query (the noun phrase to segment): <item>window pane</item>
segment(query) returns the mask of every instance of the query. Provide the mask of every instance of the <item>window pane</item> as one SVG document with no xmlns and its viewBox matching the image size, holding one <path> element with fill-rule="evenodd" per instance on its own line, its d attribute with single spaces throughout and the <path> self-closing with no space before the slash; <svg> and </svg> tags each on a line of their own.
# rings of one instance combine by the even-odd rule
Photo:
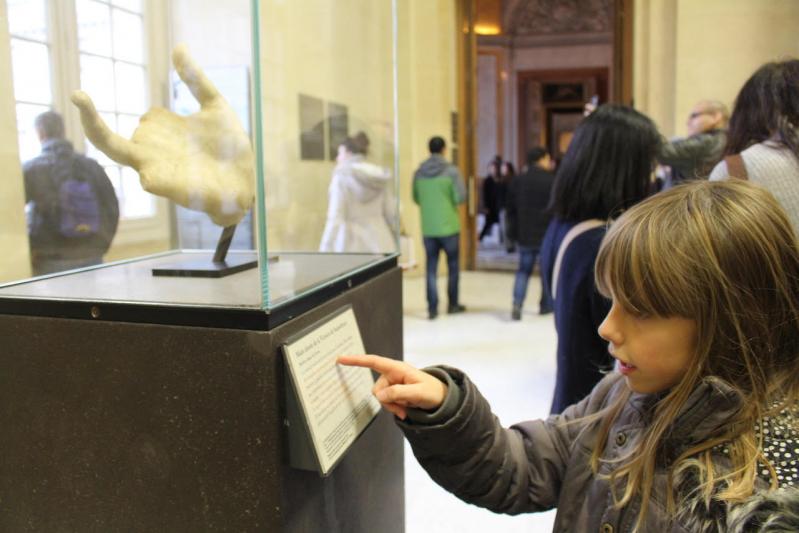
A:
<svg viewBox="0 0 799 533">
<path fill-rule="evenodd" d="M 88 52 L 109 57 L 112 52 L 110 6 L 91 0 L 76 0 L 76 10 L 78 27 L 79 47 L 80 52 Z"/>
<path fill-rule="evenodd" d="M 132 115 L 120 114 L 117 118 L 117 133 L 129 140 L 132 136 L 139 123 L 139 115 Z"/>
<path fill-rule="evenodd" d="M 132 169 L 128 167 L 123 167 L 121 171 L 122 179 L 123 196 L 120 208 L 122 216 L 126 218 L 134 218 L 147 217 L 155 215 L 155 201 L 154 196 L 142 189 L 140 183 L 138 174 Z"/>
<path fill-rule="evenodd" d="M 18 36 L 41 41 L 47 41 L 47 17 L 44 0 L 7 0 L 9 30 L 12 36 Z"/>
<path fill-rule="evenodd" d="M 102 166 L 107 166 L 116 165 L 116 163 L 92 144 L 88 139 L 85 139 L 86 147 L 86 156 L 94 159 Z M 111 113 L 99 113 L 102 119 L 112 131 L 116 131 L 117 127 L 115 114 Z"/>
<path fill-rule="evenodd" d="M 40 114 L 49 110 L 48 106 L 33 105 L 27 104 L 16 104 L 17 128 L 19 138 L 20 158 L 23 162 L 31 159 L 40 153 L 40 143 L 34 125 L 35 118 Z"/>
<path fill-rule="evenodd" d="M 117 9 L 113 9 L 113 22 L 114 58 L 141 64 L 143 62 L 144 54 L 142 22 L 141 16 L 135 15 Z"/>
<path fill-rule="evenodd" d="M 81 88 L 91 96 L 98 110 L 111 111 L 115 109 L 113 64 L 111 60 L 82 54 L 80 58 L 81 68 Z"/>
<path fill-rule="evenodd" d="M 117 165 L 113 165 L 104 167 L 104 171 L 105 170 L 114 188 L 116 195 L 118 199 L 122 197 L 122 191 L 120 173 L 121 168 Z"/>
<path fill-rule="evenodd" d="M 50 105 L 52 101 L 52 97 L 50 85 L 50 72 L 49 51 L 47 45 L 29 42 L 11 38 L 12 65 L 14 82 L 15 99 L 31 103 Z"/>
<path fill-rule="evenodd" d="M 146 111 L 147 100 L 146 96 L 145 73 L 143 67 L 142 67 L 119 62 L 115 63 L 116 75 L 116 109 L 130 113 L 142 113 Z"/>
<path fill-rule="evenodd" d="M 112 0 L 112 5 L 120 7 L 138 13 L 142 13 L 142 4 L 141 0 Z"/>
</svg>

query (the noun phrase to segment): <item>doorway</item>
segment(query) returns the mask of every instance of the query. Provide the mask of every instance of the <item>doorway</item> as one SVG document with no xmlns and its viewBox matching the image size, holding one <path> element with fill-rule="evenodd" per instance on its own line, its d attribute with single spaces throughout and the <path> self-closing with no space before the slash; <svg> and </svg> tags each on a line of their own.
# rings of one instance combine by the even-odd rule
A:
<svg viewBox="0 0 799 533">
<path fill-rule="evenodd" d="M 517 133 L 517 153 L 523 156 L 528 148 L 536 145 L 546 147 L 557 166 L 565 153 L 574 130 L 583 117 L 583 108 L 586 102 L 595 97 L 600 104 L 608 101 L 608 68 L 603 68 L 548 71 L 526 70 L 517 73 L 518 128 Z"/>
<path fill-rule="evenodd" d="M 472 97 L 461 102 L 462 110 L 473 113 L 473 120 L 464 122 L 464 128 L 473 134 L 473 143 L 463 142 L 460 147 L 471 168 L 466 171 L 470 186 L 469 211 L 465 228 L 470 230 L 466 268 L 512 270 L 516 265 L 516 258 L 506 252 L 509 248 L 502 238 L 501 221 L 480 241 L 487 213 L 483 184 L 491 161 L 498 157 L 515 165 L 517 173 L 524 170 L 526 151 L 533 146 L 542 146 L 548 149 L 556 163 L 562 159 L 574 131 L 581 119 L 584 105 L 595 96 L 599 103 L 614 102 L 632 105 L 632 48 L 633 0 L 593 0 L 589 3 L 564 3 L 553 11 L 548 0 L 464 0 L 474 18 L 459 26 L 474 39 L 471 64 L 474 70 L 460 79 L 471 87 L 461 93 Z"/>
</svg>

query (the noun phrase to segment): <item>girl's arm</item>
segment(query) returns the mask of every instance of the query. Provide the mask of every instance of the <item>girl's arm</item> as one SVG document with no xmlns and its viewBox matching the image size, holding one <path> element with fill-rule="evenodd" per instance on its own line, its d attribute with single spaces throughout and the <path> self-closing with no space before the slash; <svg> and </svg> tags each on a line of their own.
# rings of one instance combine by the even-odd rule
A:
<svg viewBox="0 0 799 533">
<path fill-rule="evenodd" d="M 563 414 L 546 419 L 523 422 L 510 428 L 503 428 L 487 402 L 465 374 L 455 369 L 444 367 L 436 367 L 447 372 L 460 389 L 462 398 L 459 407 L 451 418 L 438 424 L 424 425 L 398 421 L 418 460 L 436 482 L 464 501 L 498 512 L 509 514 L 543 511 L 557 506 L 561 488 L 576 454 L 585 453 L 576 442 L 584 426 L 580 423 L 566 424 L 570 421 L 598 411 L 613 384 L 618 379 L 604 380 L 589 398 L 568 408 Z M 586 459 L 577 461 L 581 469 L 585 471 Z"/>
<path fill-rule="evenodd" d="M 399 418 L 398 424 L 411 444 L 415 456 L 436 482 L 463 500 L 498 512 L 513 514 L 546 510 L 557 506 L 561 487 L 574 454 L 584 451 L 574 444 L 577 438 L 584 439 L 583 424 L 565 422 L 599 411 L 609 391 L 618 380 L 617 375 L 603 380 L 589 397 L 567 409 L 563 414 L 548 419 L 523 422 L 509 429 L 502 427 L 487 402 L 465 374 L 454 368 L 435 367 L 429 371 L 443 376 L 449 385 L 427 373 L 403 363 L 373 356 L 355 356 L 357 360 L 349 357 L 338 359 L 343 363 L 370 367 L 382 374 L 375 387 L 376 395 L 383 405 Z M 416 413 L 414 407 L 423 408 L 429 415 L 423 423 Z M 450 405 L 453 393 L 458 396 L 457 405 Z M 586 463 L 584 459 L 580 462 L 584 470 Z"/>
</svg>

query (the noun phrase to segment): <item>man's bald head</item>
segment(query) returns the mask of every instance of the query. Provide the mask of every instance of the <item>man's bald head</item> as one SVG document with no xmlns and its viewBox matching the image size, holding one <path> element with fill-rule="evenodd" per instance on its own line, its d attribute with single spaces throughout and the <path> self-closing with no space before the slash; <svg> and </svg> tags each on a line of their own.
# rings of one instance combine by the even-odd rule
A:
<svg viewBox="0 0 799 533">
<path fill-rule="evenodd" d="M 689 115 L 686 125 L 689 135 L 695 135 L 713 130 L 726 128 L 729 117 L 729 110 L 725 104 L 716 100 L 703 100 L 696 103 Z"/>
</svg>

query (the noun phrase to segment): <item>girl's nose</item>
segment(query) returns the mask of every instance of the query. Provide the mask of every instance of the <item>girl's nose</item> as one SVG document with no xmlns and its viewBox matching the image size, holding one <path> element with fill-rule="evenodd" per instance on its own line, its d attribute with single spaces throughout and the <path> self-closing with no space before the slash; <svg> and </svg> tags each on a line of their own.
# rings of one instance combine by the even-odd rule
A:
<svg viewBox="0 0 799 533">
<path fill-rule="evenodd" d="M 616 345 L 619 345 L 623 343 L 623 337 L 620 326 L 619 313 L 616 304 L 613 303 L 610 310 L 603 321 L 598 328 L 598 333 L 603 339 Z"/>
</svg>

